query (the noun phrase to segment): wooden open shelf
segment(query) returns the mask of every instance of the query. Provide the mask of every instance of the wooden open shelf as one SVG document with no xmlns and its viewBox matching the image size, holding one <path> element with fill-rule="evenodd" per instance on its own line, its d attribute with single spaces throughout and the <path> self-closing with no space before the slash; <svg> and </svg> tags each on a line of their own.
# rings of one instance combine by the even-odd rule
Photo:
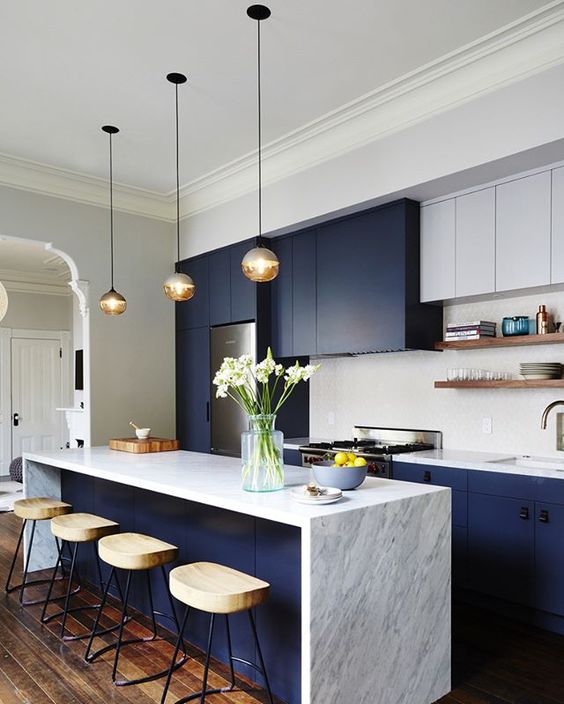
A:
<svg viewBox="0 0 564 704">
<path fill-rule="evenodd" d="M 490 381 L 486 380 L 476 381 L 435 381 L 434 386 L 436 388 L 456 389 L 479 388 L 504 388 L 508 389 L 521 388 L 564 388 L 564 379 L 536 380 L 520 380 L 515 379 L 509 380 Z"/>
<path fill-rule="evenodd" d="M 511 347 L 563 343 L 564 343 L 564 333 L 550 333 L 541 335 L 528 335 L 508 337 L 482 338 L 478 340 L 469 340 L 443 341 L 435 343 L 435 350 L 456 350 L 479 349 L 502 347 Z"/>
</svg>

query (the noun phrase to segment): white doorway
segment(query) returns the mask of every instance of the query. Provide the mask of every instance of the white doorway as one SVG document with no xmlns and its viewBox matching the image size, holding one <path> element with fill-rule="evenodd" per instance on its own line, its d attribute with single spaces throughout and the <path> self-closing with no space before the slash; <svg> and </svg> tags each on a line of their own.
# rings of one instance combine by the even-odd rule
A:
<svg viewBox="0 0 564 704">
<path fill-rule="evenodd" d="M 24 336 L 18 336 L 18 331 L 12 331 L 11 348 L 11 378 L 12 400 L 11 407 L 12 447 L 11 456 L 17 457 L 28 451 L 53 451 L 64 447 L 63 417 L 58 408 L 67 405 L 68 401 L 69 372 L 68 367 L 68 333 L 60 332 L 57 337 L 41 331 L 33 332 L 27 331 Z"/>
</svg>

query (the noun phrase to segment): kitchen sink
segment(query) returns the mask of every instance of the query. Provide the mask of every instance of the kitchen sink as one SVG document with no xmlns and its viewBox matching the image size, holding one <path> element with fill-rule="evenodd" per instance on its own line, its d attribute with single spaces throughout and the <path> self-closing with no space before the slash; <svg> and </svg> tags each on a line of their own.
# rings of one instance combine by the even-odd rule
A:
<svg viewBox="0 0 564 704">
<path fill-rule="evenodd" d="M 564 472 L 564 459 L 535 457 L 524 455 L 526 456 L 511 457 L 495 460 L 491 460 L 490 463 L 503 464 L 508 465 L 541 469 L 548 469 L 559 472 Z"/>
</svg>

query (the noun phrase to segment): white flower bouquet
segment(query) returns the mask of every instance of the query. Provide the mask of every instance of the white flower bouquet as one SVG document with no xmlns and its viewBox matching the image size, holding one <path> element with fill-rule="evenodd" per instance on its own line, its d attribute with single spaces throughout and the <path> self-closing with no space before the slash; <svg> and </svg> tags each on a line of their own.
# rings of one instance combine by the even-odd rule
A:
<svg viewBox="0 0 564 704">
<path fill-rule="evenodd" d="M 238 404 L 249 417 L 250 427 L 248 433 L 243 433 L 242 440 L 243 488 L 252 491 L 271 491 L 283 488 L 284 483 L 282 442 L 282 433 L 274 429 L 275 416 L 293 392 L 300 381 L 308 381 L 319 368 L 319 365 L 300 365 L 298 361 L 293 365 L 286 368 L 275 361 L 269 348 L 265 359 L 254 365 L 251 355 L 244 355 L 238 358 L 225 357 L 213 380 L 213 384 L 217 387 L 216 398 L 230 398 Z"/>
</svg>

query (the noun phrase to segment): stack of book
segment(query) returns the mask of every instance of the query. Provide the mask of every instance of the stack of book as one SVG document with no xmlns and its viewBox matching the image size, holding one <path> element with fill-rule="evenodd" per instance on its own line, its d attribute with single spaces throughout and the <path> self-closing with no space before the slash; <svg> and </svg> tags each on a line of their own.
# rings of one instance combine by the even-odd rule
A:
<svg viewBox="0 0 564 704">
<path fill-rule="evenodd" d="M 468 340 L 475 340 L 487 337 L 496 337 L 496 322 L 484 321 L 479 320 L 456 324 L 448 324 L 445 336 L 445 341 Z"/>
</svg>

